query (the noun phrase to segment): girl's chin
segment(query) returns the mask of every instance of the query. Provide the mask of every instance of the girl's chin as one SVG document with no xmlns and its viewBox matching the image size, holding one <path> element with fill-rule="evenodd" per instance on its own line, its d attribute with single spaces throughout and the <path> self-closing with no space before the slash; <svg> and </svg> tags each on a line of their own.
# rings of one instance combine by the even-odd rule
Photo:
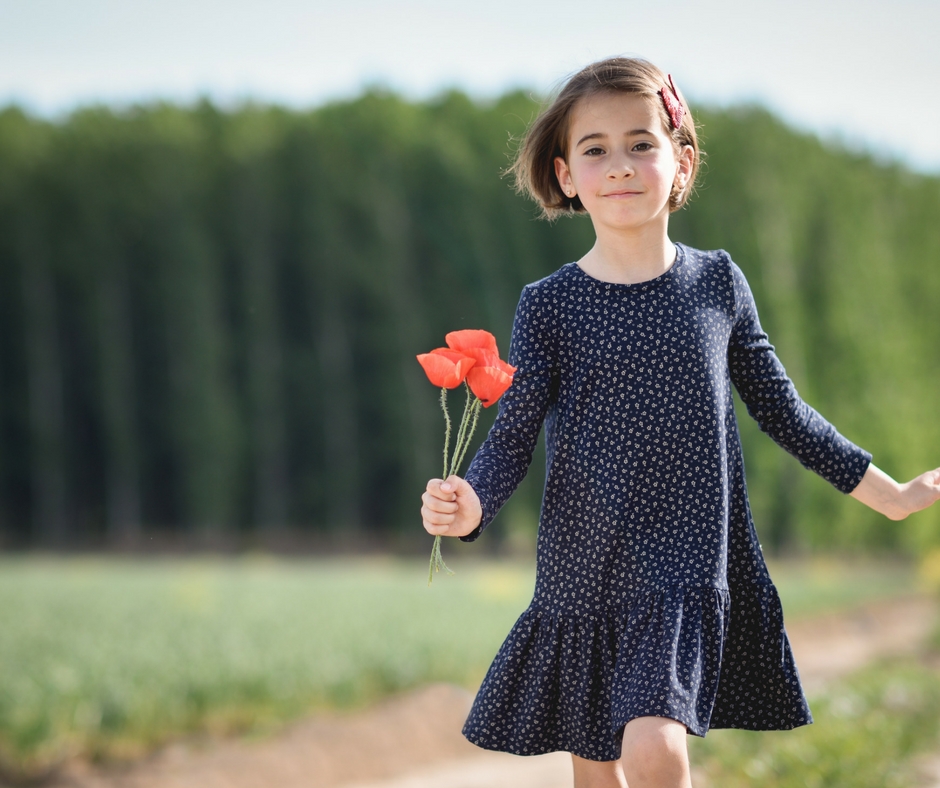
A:
<svg viewBox="0 0 940 788">
<path fill-rule="evenodd" d="M 661 211 L 651 215 L 645 212 L 641 214 L 633 211 L 624 210 L 620 211 L 598 211 L 594 213 L 588 212 L 595 225 L 599 224 L 614 230 L 636 231 L 642 229 L 657 229 L 664 228 L 668 222 L 668 211 Z"/>
</svg>

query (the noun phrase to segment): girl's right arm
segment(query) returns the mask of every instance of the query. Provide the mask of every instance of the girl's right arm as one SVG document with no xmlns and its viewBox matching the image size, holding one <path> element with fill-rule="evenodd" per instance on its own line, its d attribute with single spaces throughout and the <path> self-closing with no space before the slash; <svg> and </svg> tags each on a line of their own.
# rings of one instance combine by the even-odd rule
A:
<svg viewBox="0 0 940 788">
<path fill-rule="evenodd" d="M 524 288 L 514 319 L 509 358 L 509 363 L 517 368 L 512 384 L 499 401 L 499 412 L 494 424 L 463 478 L 452 476 L 445 481 L 431 480 L 423 497 L 422 516 L 428 533 L 462 537 L 466 541 L 473 541 L 492 520 L 526 474 L 554 390 L 551 354 L 548 340 L 550 333 L 542 318 L 542 300 L 532 285 Z"/>
</svg>

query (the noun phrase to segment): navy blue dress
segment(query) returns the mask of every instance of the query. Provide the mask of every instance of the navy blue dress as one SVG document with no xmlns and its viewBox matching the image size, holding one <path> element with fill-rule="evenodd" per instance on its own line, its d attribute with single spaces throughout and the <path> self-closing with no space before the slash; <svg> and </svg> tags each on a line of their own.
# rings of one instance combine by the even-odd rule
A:
<svg viewBox="0 0 940 788">
<path fill-rule="evenodd" d="M 595 280 L 572 263 L 523 290 L 515 318 L 509 360 L 518 368 L 513 385 L 500 401 L 498 417 L 465 476 L 483 503 L 483 522 L 465 541 L 476 539 L 523 479 L 543 423 L 546 431 L 547 473 L 537 543 L 537 577 L 533 601 L 512 629 L 485 678 L 464 728 L 465 737 L 481 747 L 521 754 L 567 751 L 594 761 L 618 759 L 622 726 L 639 715 L 675 718 L 700 737 L 710 728 L 787 729 L 812 722 L 784 628 L 780 603 L 763 558 L 750 513 L 732 394 L 733 383 L 761 430 L 844 493 L 856 488 L 872 457 L 846 439 L 799 397 L 759 324 L 753 298 L 743 274 L 724 251 L 703 252 L 677 244 L 678 258 L 670 270 L 652 281 L 624 285 Z"/>
</svg>

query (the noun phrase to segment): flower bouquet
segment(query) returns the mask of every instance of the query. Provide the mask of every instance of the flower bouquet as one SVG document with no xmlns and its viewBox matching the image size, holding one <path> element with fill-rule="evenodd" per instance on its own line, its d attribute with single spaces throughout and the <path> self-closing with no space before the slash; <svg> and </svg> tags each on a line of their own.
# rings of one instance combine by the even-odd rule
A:
<svg viewBox="0 0 940 788">
<path fill-rule="evenodd" d="M 499 358 L 495 337 L 485 330 L 468 329 L 449 333 L 445 337 L 447 347 L 433 350 L 429 353 L 417 355 L 417 359 L 431 382 L 441 388 L 440 400 L 445 420 L 445 435 L 443 455 L 443 479 L 456 474 L 463 460 L 476 427 L 481 408 L 493 405 L 510 386 L 516 369 Z M 447 390 L 458 387 L 462 382 L 466 390 L 466 400 L 453 451 L 450 451 L 452 424 L 447 403 Z M 428 583 L 430 586 L 434 573 L 442 569 L 452 574 L 442 559 L 440 546 L 441 538 L 438 534 L 434 539 L 429 568 Z"/>
</svg>

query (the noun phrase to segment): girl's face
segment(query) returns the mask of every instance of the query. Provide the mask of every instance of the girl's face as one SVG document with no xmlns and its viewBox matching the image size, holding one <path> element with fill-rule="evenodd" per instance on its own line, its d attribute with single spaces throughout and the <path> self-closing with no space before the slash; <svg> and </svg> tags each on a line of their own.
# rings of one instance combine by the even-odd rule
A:
<svg viewBox="0 0 940 788">
<path fill-rule="evenodd" d="M 664 128 L 658 109 L 648 97 L 622 93 L 603 93 L 581 100 L 574 108 L 570 122 L 567 158 L 555 157 L 555 172 L 562 190 L 571 197 L 577 194 L 597 229 L 632 230 L 648 228 L 661 224 L 664 230 L 668 222 L 670 194 L 674 186 L 684 187 L 690 175 L 694 153 L 690 145 L 678 150 Z"/>
</svg>

